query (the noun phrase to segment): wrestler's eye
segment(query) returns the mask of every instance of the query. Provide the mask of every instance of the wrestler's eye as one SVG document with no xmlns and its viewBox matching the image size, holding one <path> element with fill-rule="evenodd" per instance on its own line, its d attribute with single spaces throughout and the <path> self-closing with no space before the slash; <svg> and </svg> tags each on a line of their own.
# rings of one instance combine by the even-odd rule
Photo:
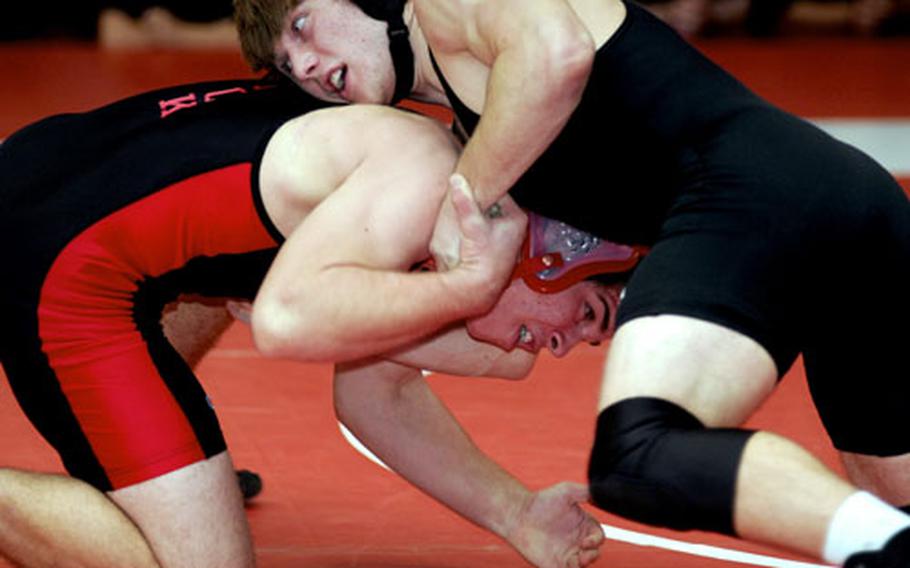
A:
<svg viewBox="0 0 910 568">
<path fill-rule="evenodd" d="M 291 23 L 291 30 L 296 33 L 300 34 L 303 30 L 307 21 L 307 16 L 302 15 L 293 19 Z"/>
<path fill-rule="evenodd" d="M 583 317 L 585 321 L 593 321 L 597 317 L 593 308 L 589 303 L 585 302 L 584 307 Z"/>
</svg>

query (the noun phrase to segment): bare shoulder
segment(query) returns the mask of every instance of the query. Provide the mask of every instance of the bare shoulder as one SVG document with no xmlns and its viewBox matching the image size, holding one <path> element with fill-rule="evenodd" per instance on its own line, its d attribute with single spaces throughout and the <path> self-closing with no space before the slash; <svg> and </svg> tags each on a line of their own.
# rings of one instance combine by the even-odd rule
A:
<svg viewBox="0 0 910 568">
<path fill-rule="evenodd" d="M 416 17 L 422 32 L 435 51 L 454 53 L 466 50 L 471 41 L 471 37 L 475 35 L 478 15 L 486 4 L 495 6 L 501 2 L 485 2 L 481 0 L 413 0 Z"/>
<path fill-rule="evenodd" d="M 356 114 L 357 125 L 359 133 L 371 133 L 364 143 L 370 144 L 373 150 L 381 149 L 402 151 L 407 148 L 426 149 L 442 148 L 449 150 L 458 148 L 458 143 L 448 128 L 438 121 L 417 113 L 386 106 L 368 105 L 357 105 L 349 109 Z"/>
<path fill-rule="evenodd" d="M 459 148 L 456 140 L 440 122 L 417 114 L 387 107 L 366 105 L 348 105 L 317 110 L 289 121 L 277 130 L 269 142 L 260 167 L 260 187 L 265 208 L 281 231 L 287 234 L 331 195 L 336 194 L 334 201 L 347 200 L 348 211 L 365 207 L 373 210 L 419 198 L 421 205 L 414 208 L 414 216 L 424 207 L 437 207 L 445 188 L 445 181 L 455 166 Z"/>
<path fill-rule="evenodd" d="M 523 29 L 535 31 L 561 25 L 568 21 L 584 26 L 599 46 L 615 31 L 626 12 L 621 0 L 517 0 L 413 0 L 416 14 L 421 30 L 434 51 L 454 55 L 467 50 L 483 59 L 484 50 Z"/>
<path fill-rule="evenodd" d="M 373 105 L 348 105 L 327 108 L 311 112 L 291 120 L 278 129 L 270 140 L 263 161 L 262 174 L 265 180 L 280 187 L 311 187 L 319 193 L 319 187 L 334 188 L 365 162 L 386 162 L 449 160 L 458 155 L 458 143 L 444 125 L 428 117 L 388 107 Z"/>
<path fill-rule="evenodd" d="M 445 126 L 433 119 L 414 113 L 386 106 L 358 104 L 327 108 L 312 112 L 288 123 L 275 137 L 287 137 L 336 157 L 343 162 L 361 162 L 370 152 L 380 154 L 413 150 L 429 150 L 433 148 L 457 149 L 457 142 Z"/>
</svg>

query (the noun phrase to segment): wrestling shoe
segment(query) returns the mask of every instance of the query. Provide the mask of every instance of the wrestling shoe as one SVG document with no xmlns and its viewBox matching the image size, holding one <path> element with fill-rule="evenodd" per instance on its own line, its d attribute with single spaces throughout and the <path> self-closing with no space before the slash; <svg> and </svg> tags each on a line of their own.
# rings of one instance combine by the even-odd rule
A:
<svg viewBox="0 0 910 568">
<path fill-rule="evenodd" d="M 238 482 L 244 501 L 249 501 L 261 493 L 263 486 L 262 479 L 257 473 L 244 469 L 236 471 Z"/>
<path fill-rule="evenodd" d="M 858 553 L 850 556 L 844 564 L 844 568 L 910 568 L 910 528 L 906 528 L 889 539 L 881 550 Z"/>
</svg>

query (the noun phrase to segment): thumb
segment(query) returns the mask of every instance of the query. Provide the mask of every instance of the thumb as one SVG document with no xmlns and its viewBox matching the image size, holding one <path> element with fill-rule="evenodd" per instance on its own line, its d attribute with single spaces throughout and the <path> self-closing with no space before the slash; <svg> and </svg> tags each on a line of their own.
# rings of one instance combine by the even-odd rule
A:
<svg viewBox="0 0 910 568">
<path fill-rule="evenodd" d="M 484 226 L 483 216 L 478 205 L 474 199 L 474 195 L 472 190 L 466 179 L 461 174 L 455 173 L 449 179 L 451 200 L 456 214 L 456 218 L 463 234 L 469 238 L 476 235 Z"/>
</svg>

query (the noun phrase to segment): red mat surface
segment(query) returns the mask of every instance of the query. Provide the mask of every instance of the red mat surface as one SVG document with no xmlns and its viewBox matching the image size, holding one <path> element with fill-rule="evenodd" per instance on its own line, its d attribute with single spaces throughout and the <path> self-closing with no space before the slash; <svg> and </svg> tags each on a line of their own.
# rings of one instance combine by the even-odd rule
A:
<svg viewBox="0 0 910 568">
<path fill-rule="evenodd" d="M 254 354 L 246 328 L 235 326 L 201 366 L 200 374 L 219 413 L 237 465 L 261 472 L 266 489 L 248 511 L 262 568 L 299 567 L 518 567 L 526 564 L 503 543 L 462 520 L 356 453 L 341 437 L 332 411 L 329 367 L 266 361 Z M 564 479 L 582 480 L 591 438 L 602 350 L 584 347 L 561 361 L 543 355 L 530 380 L 520 383 L 434 377 L 430 381 L 481 446 L 529 485 L 542 486 Z M 809 117 L 910 117 L 909 41 L 813 40 L 704 42 L 699 46 L 764 96 L 794 112 Z M 246 75 L 244 62 L 234 53 L 105 53 L 84 45 L 35 43 L 0 47 L 0 138 L 46 114 L 80 110 L 147 89 L 176 83 Z M 808 401 L 801 365 L 797 366 L 751 423 L 793 437 L 835 467 L 834 454 Z M 4 380 L 0 385 L 0 465 L 59 471 L 57 460 L 22 417 Z M 729 564 L 631 545 L 610 542 L 599 565 L 615 568 L 708 567 Z M 692 533 L 673 537 L 770 553 L 762 549 L 721 537 Z M 603 514 L 598 516 L 609 524 L 648 530 Z"/>
</svg>

